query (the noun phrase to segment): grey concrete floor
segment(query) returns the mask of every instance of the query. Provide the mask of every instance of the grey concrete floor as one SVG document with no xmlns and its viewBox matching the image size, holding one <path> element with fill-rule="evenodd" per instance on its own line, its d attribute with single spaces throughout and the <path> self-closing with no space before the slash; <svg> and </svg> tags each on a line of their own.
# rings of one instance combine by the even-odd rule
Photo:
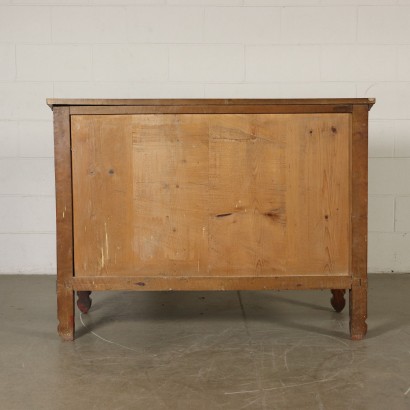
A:
<svg viewBox="0 0 410 410">
<path fill-rule="evenodd" d="M 211 409 L 410 409 L 410 314 L 409 309 L 410 275 L 370 275 L 368 335 L 364 341 L 353 342 L 348 339 L 348 312 L 334 313 L 330 307 L 328 291 L 238 292 L 103 292 L 93 293 L 93 307 L 88 315 L 77 316 L 77 338 L 75 342 L 61 342 L 56 332 L 55 276 L 0 276 L 0 409 Z"/>
</svg>

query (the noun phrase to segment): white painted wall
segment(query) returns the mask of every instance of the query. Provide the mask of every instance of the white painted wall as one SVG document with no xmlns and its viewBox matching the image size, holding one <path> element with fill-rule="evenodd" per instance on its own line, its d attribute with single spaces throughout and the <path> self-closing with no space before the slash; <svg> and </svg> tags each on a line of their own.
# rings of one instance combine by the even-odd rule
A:
<svg viewBox="0 0 410 410">
<path fill-rule="evenodd" d="M 369 272 L 410 272 L 410 0 L 75 0 L 0 0 L 0 273 L 55 273 L 54 179 L 53 174 L 52 113 L 45 104 L 46 97 L 176 98 L 233 97 L 267 98 L 308 97 L 377 97 L 377 102 L 370 114 L 370 147 Z"/>
</svg>

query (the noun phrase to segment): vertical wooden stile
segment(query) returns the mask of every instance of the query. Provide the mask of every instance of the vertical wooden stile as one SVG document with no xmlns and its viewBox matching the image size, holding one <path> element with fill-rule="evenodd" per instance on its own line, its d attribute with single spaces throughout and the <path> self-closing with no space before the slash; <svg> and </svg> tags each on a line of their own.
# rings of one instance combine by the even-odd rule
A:
<svg viewBox="0 0 410 410">
<path fill-rule="evenodd" d="M 353 106 L 352 124 L 351 181 L 351 218 L 352 222 L 351 239 L 351 262 L 352 284 L 350 291 L 349 303 L 350 311 L 350 331 L 352 340 L 359 340 L 363 338 L 367 331 L 367 326 L 366 322 L 367 316 L 367 217 L 368 195 L 368 106 L 363 104 Z"/>
<path fill-rule="evenodd" d="M 73 275 L 73 223 L 72 200 L 71 140 L 70 135 L 70 122 L 69 107 L 54 107 L 54 128 L 55 162 L 56 202 L 57 258 L 57 311 L 59 324 L 58 331 L 61 337 L 65 340 L 74 340 L 74 295 L 71 283 Z"/>
</svg>

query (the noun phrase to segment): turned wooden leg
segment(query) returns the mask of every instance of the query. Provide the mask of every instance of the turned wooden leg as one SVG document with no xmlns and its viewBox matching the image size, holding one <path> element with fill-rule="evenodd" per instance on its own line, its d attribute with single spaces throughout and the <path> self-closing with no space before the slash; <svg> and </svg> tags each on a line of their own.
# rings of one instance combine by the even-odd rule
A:
<svg viewBox="0 0 410 410">
<path fill-rule="evenodd" d="M 345 300 L 345 292 L 347 292 L 343 289 L 332 289 L 331 292 L 332 293 L 332 297 L 330 301 L 332 306 L 336 312 L 340 313 L 344 308 L 346 303 Z"/>
<path fill-rule="evenodd" d="M 90 308 L 92 303 L 92 299 L 90 297 L 91 291 L 77 291 L 78 300 L 77 301 L 77 305 L 79 309 L 82 313 L 87 314 Z"/>
<path fill-rule="evenodd" d="M 61 338 L 65 340 L 70 341 L 74 340 L 75 325 L 74 314 L 74 290 L 66 288 L 63 284 L 57 284 L 57 304 L 58 328 L 58 332 Z"/>
<path fill-rule="evenodd" d="M 350 332 L 352 340 L 361 340 L 366 335 L 367 331 L 367 326 L 366 322 L 367 316 L 367 280 L 362 279 L 354 282 L 352 288 L 349 292 L 350 321 Z"/>
</svg>

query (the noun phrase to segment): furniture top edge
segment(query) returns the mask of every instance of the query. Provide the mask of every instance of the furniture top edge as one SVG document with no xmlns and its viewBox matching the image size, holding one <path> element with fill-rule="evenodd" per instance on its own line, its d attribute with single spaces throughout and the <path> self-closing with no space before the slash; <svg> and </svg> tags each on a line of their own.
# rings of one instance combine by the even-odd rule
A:
<svg viewBox="0 0 410 410">
<path fill-rule="evenodd" d="M 375 98 L 333 98 L 323 99 L 319 98 L 299 99 L 76 99 L 54 98 L 47 98 L 47 104 L 52 110 L 54 106 L 168 106 L 223 105 L 347 105 L 345 104 L 367 105 L 369 110 L 376 102 Z"/>
</svg>

